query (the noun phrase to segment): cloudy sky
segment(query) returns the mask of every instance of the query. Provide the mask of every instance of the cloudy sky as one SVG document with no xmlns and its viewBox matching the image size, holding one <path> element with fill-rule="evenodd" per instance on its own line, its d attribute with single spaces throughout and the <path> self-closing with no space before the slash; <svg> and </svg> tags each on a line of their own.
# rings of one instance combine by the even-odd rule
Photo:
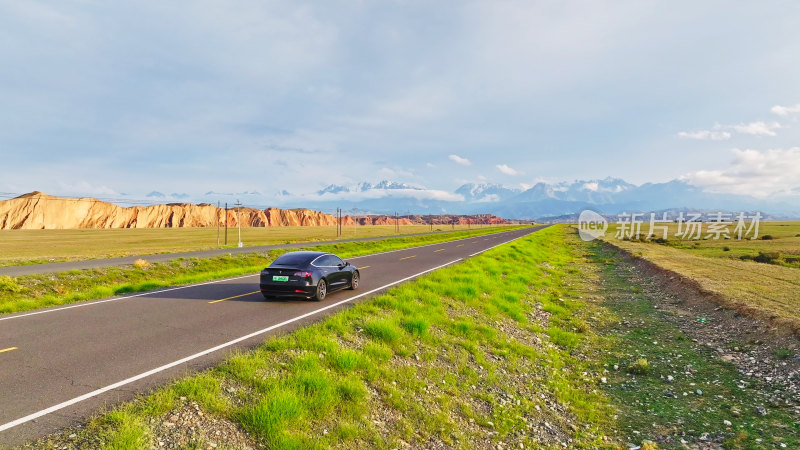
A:
<svg viewBox="0 0 800 450">
<path fill-rule="evenodd" d="M 2 162 L 1 192 L 16 193 L 40 190 L 53 194 L 143 198 L 152 191 L 184 194 L 199 201 L 207 191 L 263 194 L 258 203 L 269 203 L 278 190 L 307 195 L 331 183 L 344 184 L 385 179 L 451 192 L 464 182 L 489 182 L 521 187 L 537 182 L 618 177 L 636 184 L 681 178 L 711 191 L 800 197 L 800 3 L 794 1 L 734 2 L 724 1 L 371 1 L 207 1 L 129 2 L 0 0 L 0 151 Z"/>
</svg>

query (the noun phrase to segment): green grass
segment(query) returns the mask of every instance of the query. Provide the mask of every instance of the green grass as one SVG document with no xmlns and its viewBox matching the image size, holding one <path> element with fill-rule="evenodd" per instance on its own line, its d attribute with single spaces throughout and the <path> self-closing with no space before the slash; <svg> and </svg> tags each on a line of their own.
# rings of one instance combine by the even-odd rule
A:
<svg viewBox="0 0 800 450">
<path fill-rule="evenodd" d="M 0 230 L 0 266 L 44 263 L 58 261 L 77 260 L 213 249 L 217 249 L 217 228 L 167 228 L 163 229 L 84 229 L 62 230 Z M 447 232 L 486 228 L 490 225 L 459 225 L 455 226 L 435 225 L 432 230 L 428 225 L 402 225 L 398 233 L 393 225 L 343 227 L 343 236 L 337 237 L 335 226 L 303 227 L 299 226 L 283 227 L 246 227 L 241 230 L 242 240 L 247 247 L 298 242 L 310 242 L 354 238 L 391 236 L 396 234 L 407 234 L 428 233 L 432 231 Z M 228 248 L 236 247 L 237 243 L 237 228 L 228 230 Z M 224 244 L 224 230 L 220 242 Z M 505 227 L 502 225 L 491 225 L 491 227 Z"/>
<path fill-rule="evenodd" d="M 156 289 L 236 276 L 258 272 L 275 258 L 288 250 L 274 250 L 267 253 L 253 253 L 234 256 L 229 255 L 210 258 L 198 258 L 180 259 L 165 263 L 150 264 L 142 267 L 133 266 L 115 267 L 15 277 L 0 276 L 0 314 L 22 311 Z M 307 249 L 333 252 L 345 258 L 377 252 L 385 251 L 505 231 L 512 228 L 502 227 L 399 238 L 388 238 L 384 240 L 311 246 Z"/>
</svg>

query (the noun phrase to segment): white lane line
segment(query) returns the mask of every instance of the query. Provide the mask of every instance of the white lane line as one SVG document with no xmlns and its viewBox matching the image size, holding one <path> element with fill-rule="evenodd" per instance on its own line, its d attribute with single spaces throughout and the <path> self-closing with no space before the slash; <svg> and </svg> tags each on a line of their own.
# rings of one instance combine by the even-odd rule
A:
<svg viewBox="0 0 800 450">
<path fill-rule="evenodd" d="M 95 305 L 151 295 L 155 295 L 172 291 L 200 286 L 213 284 L 245 278 L 258 276 L 258 273 L 236 277 L 220 279 L 196 284 L 192 284 L 164 289 L 155 291 L 148 291 L 122 297 L 114 297 L 106 299 L 83 302 L 67 306 L 4 317 L 0 317 L 0 321 L 9 320 L 71 309 Z M 449 241 L 423 245 L 424 246 L 411 247 L 359 256 L 345 259 L 350 260 L 389 253 L 426 247 L 436 245 L 446 244 L 458 241 L 462 242 L 467 240 L 480 238 L 484 235 L 480 235 Z M 509 233 L 520 230 L 501 231 L 496 234 Z"/>
<path fill-rule="evenodd" d="M 461 257 L 450 262 L 421 272 L 349 298 L 318 309 L 227 342 L 137 375 L 104 387 L 66 401 L 4 424 L 0 425 L 0 432 L 25 423 L 51 413 L 112 390 L 174 367 L 238 343 L 311 316 L 321 312 L 400 283 L 458 262 Z"/>
</svg>

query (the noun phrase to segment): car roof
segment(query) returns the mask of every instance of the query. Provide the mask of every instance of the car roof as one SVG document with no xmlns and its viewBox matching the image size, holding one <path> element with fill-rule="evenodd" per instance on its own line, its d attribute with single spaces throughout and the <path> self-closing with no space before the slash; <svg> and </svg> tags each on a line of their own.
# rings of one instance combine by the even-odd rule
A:
<svg viewBox="0 0 800 450">
<path fill-rule="evenodd" d="M 278 265 L 288 265 L 295 266 L 299 264 L 307 264 L 321 256 L 329 254 L 325 252 L 311 251 L 296 251 L 292 252 L 288 252 L 281 255 L 272 262 L 269 266 Z M 287 260 L 291 260 L 293 262 L 287 262 Z M 283 263 L 280 262 L 283 258 Z"/>
<path fill-rule="evenodd" d="M 291 252 L 287 252 L 280 256 L 288 255 L 301 256 L 313 257 L 328 254 L 327 252 L 311 251 L 295 251 Z"/>
</svg>

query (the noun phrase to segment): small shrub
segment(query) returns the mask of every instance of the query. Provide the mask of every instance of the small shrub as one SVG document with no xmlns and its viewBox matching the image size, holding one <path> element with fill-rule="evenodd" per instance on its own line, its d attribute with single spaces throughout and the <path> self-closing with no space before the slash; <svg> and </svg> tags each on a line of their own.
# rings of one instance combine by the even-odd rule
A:
<svg viewBox="0 0 800 450">
<path fill-rule="evenodd" d="M 362 381 L 354 377 L 348 377 L 339 384 L 338 391 L 342 399 L 346 401 L 357 401 L 363 398 L 367 395 L 367 391 Z"/>
<path fill-rule="evenodd" d="M 18 284 L 15 279 L 8 276 L 0 276 L 0 292 L 18 293 L 22 291 L 23 287 Z"/>
<path fill-rule="evenodd" d="M 570 350 L 576 347 L 580 340 L 580 335 L 575 333 L 550 326 L 547 331 L 547 332 L 552 342 L 566 349 Z"/>
<path fill-rule="evenodd" d="M 763 235 L 761 238 L 761 240 L 772 240 L 775 238 L 771 235 L 767 234 L 768 235 Z"/>
<path fill-rule="evenodd" d="M 780 258 L 780 252 L 760 252 L 754 259 L 755 261 L 765 263 L 773 263 Z"/>
<path fill-rule="evenodd" d="M 776 358 L 783 360 L 788 359 L 794 355 L 794 353 L 791 349 L 787 348 L 776 348 L 773 353 Z"/>
<path fill-rule="evenodd" d="M 725 246 L 721 249 L 724 249 L 722 250 L 726 252 L 730 251 L 730 247 L 729 246 Z"/>
<path fill-rule="evenodd" d="M 141 269 L 145 269 L 149 267 L 150 263 L 147 261 L 143 259 L 138 259 L 133 263 L 137 268 Z"/>
<path fill-rule="evenodd" d="M 400 338 L 402 334 L 402 330 L 392 321 L 383 319 L 384 320 L 374 320 L 364 325 L 364 331 L 370 336 L 388 343 L 394 342 Z"/>
<path fill-rule="evenodd" d="M 781 258 L 781 254 L 778 252 L 765 252 L 761 251 L 756 255 L 744 255 L 739 258 L 745 260 L 750 260 L 758 262 L 763 263 L 775 264 Z"/>
<path fill-rule="evenodd" d="M 644 358 L 640 358 L 635 362 L 630 365 L 627 369 L 628 373 L 640 375 L 644 375 L 648 373 L 650 369 L 650 366 L 648 360 Z"/>
<path fill-rule="evenodd" d="M 401 321 L 403 327 L 410 333 L 415 336 L 423 336 L 426 334 L 430 324 L 426 319 L 419 317 L 415 317 L 413 318 L 405 319 Z"/>
</svg>

